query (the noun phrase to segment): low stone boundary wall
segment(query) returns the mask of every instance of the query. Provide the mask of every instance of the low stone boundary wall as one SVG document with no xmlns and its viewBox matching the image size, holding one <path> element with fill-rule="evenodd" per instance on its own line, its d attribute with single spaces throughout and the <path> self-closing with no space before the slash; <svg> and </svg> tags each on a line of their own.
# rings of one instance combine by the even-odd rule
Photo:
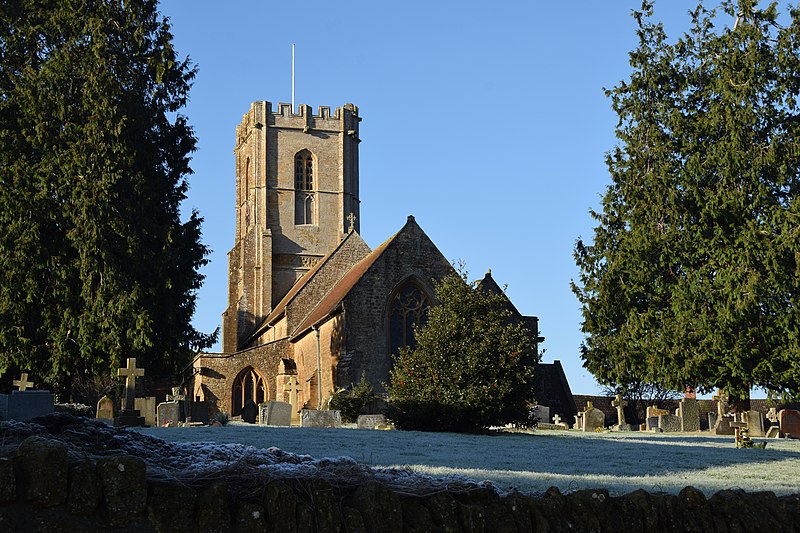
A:
<svg viewBox="0 0 800 533">
<path fill-rule="evenodd" d="M 14 457 L 0 459 L 0 531 L 261 532 L 462 532 L 555 532 L 578 531 L 609 532 L 646 532 L 691 531 L 714 532 L 763 531 L 800 531 L 800 495 L 778 497 L 771 492 L 749 493 L 727 489 L 707 498 L 699 491 L 688 486 L 677 495 L 639 491 L 612 498 L 606 490 L 585 490 L 563 494 L 553 487 L 537 498 L 514 492 L 503 496 L 488 488 L 456 492 L 443 491 L 421 496 L 393 491 L 376 482 L 339 487 L 321 479 L 273 480 L 244 494 L 231 494 L 225 480 L 198 481 L 197 486 L 147 478 L 147 465 L 141 458 L 123 455 L 69 462 L 65 444 L 34 435 L 22 441 Z"/>
</svg>

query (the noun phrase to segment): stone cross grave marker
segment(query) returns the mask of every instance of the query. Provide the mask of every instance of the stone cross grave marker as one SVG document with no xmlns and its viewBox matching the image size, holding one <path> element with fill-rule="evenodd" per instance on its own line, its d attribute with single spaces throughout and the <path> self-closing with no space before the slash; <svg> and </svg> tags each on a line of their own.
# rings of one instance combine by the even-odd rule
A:
<svg viewBox="0 0 800 533">
<path fill-rule="evenodd" d="M 622 426 L 626 424 L 624 413 L 624 407 L 628 405 L 628 402 L 623 399 L 621 394 L 617 394 L 612 402 L 612 406 L 616 407 L 618 419 L 618 425 Z"/>
<path fill-rule="evenodd" d="M 717 414 L 718 420 L 724 417 L 726 413 L 726 396 L 722 390 L 718 390 L 716 395 L 712 396 L 713 401 L 717 402 Z"/>
<path fill-rule="evenodd" d="M 557 415 L 554 415 L 553 420 L 555 424 L 560 424 L 561 422 L 561 418 L 559 414 L 555 414 Z"/>
<path fill-rule="evenodd" d="M 127 367 L 118 369 L 118 376 L 123 376 L 126 378 L 125 389 L 124 410 L 133 411 L 135 408 L 135 381 L 136 377 L 144 376 L 144 369 L 140 368 L 136 368 L 136 358 L 127 358 Z"/>
<path fill-rule="evenodd" d="M 188 408 L 187 410 L 186 404 L 187 396 L 182 393 L 181 387 L 172 387 L 172 394 L 166 395 L 166 402 L 177 402 L 179 405 L 179 420 L 182 421 L 186 419 Z"/>
<path fill-rule="evenodd" d="M 17 386 L 19 391 L 26 391 L 29 387 L 32 388 L 34 387 L 35 383 L 28 381 L 28 373 L 22 373 L 19 380 L 14 380 L 13 383 L 14 386 Z"/>
<path fill-rule="evenodd" d="M 770 422 L 773 425 L 778 423 L 778 416 L 777 411 L 775 407 L 771 407 L 766 415 L 766 417 Z"/>
<path fill-rule="evenodd" d="M 298 414 L 298 393 L 302 391 L 302 388 L 299 383 L 296 375 L 290 375 L 285 389 L 289 394 L 289 403 L 292 407 L 292 419 L 297 419 L 299 415 Z"/>
</svg>

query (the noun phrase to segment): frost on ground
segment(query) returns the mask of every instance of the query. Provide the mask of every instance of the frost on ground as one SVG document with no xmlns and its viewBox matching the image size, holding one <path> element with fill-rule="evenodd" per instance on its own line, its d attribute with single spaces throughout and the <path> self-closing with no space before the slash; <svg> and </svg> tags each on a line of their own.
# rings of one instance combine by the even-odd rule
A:
<svg viewBox="0 0 800 533">
<path fill-rule="evenodd" d="M 638 432 L 589 434 L 572 431 L 539 431 L 531 433 L 503 433 L 495 435 L 471 435 L 417 432 L 267 427 L 242 424 L 223 427 L 171 428 L 149 428 L 140 432 L 172 441 L 208 441 L 246 445 L 261 448 L 277 447 L 287 452 L 308 454 L 315 457 L 351 457 L 360 464 L 372 466 L 374 472 L 401 472 L 409 476 L 413 473 L 429 476 L 455 476 L 448 479 L 487 481 L 504 490 L 514 488 L 523 492 L 540 493 L 553 485 L 564 491 L 605 487 L 616 496 L 639 489 L 677 493 L 688 484 L 710 495 L 719 490 L 737 488 L 749 491 L 770 490 L 779 495 L 800 493 L 800 440 L 770 439 L 767 449 L 735 449 L 732 438 L 705 434 L 658 434 Z"/>
<path fill-rule="evenodd" d="M 168 441 L 142 432 L 114 428 L 102 422 L 57 412 L 29 423 L 13 421 L 0 422 L 0 457 L 11 456 L 25 438 L 36 435 L 63 442 L 66 446 L 71 461 L 121 454 L 136 456 L 147 461 L 148 478 L 173 480 L 192 485 L 201 485 L 211 480 L 224 479 L 240 494 L 251 489 L 255 492 L 271 479 L 299 479 L 320 477 L 337 486 L 343 487 L 375 480 L 396 491 L 417 494 L 422 494 L 444 490 L 468 490 L 480 487 L 491 487 L 491 483 L 477 483 L 454 474 L 434 477 L 401 468 L 373 468 L 348 457 L 337 457 L 316 459 L 308 455 L 289 453 L 275 447 L 261 447 L 243 443 L 229 442 L 225 443 L 205 442 Z M 175 436 L 178 432 L 191 435 L 186 429 L 197 430 L 202 428 L 175 429 Z M 225 432 L 224 427 L 217 435 Z"/>
<path fill-rule="evenodd" d="M 9 456 L 25 437 L 39 435 L 65 442 L 72 460 L 123 453 L 146 459 L 150 478 L 175 480 L 196 486 L 223 477 L 239 491 L 256 490 L 270 479 L 322 477 L 336 486 L 348 486 L 374 479 L 397 491 L 418 494 L 450 490 L 467 490 L 482 486 L 540 494 L 553 485 L 564 491 L 604 487 L 617 496 L 638 489 L 676 493 L 689 484 L 710 495 L 719 490 L 737 488 L 749 491 L 771 490 L 779 495 L 800 494 L 800 440 L 770 439 L 766 450 L 734 448 L 733 438 L 694 434 L 609 433 L 592 434 L 570 431 L 546 431 L 485 435 L 258 426 L 234 423 L 224 427 L 155 428 L 120 431 L 98 421 L 57 414 L 39 419 L 40 424 L 0 421 L 0 456 Z"/>
</svg>

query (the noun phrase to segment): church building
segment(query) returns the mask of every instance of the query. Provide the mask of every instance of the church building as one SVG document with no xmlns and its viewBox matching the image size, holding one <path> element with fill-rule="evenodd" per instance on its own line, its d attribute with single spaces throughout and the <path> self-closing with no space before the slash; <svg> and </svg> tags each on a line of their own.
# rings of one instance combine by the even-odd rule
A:
<svg viewBox="0 0 800 533">
<path fill-rule="evenodd" d="M 434 300 L 433 283 L 454 270 L 411 215 L 397 233 L 373 250 L 359 236 L 359 108 L 349 103 L 331 113 L 329 107 L 320 107 L 315 115 L 307 105 L 300 105 L 296 114 L 291 105 L 254 102 L 236 130 L 236 216 L 235 243 L 228 255 L 229 277 L 228 306 L 222 317 L 222 353 L 200 353 L 194 361 L 194 399 L 207 402 L 211 412 L 224 411 L 235 417 L 243 414 L 245 406 L 273 400 L 290 402 L 296 414 L 301 408 L 321 408 L 334 391 L 358 382 L 363 375 L 379 394 L 384 392 L 393 356 L 401 346 L 413 345 L 413 326 L 423 319 Z M 540 342 L 537 317 L 521 317 L 532 331 L 532 343 Z M 482 283 L 497 287 L 489 273 Z"/>
</svg>

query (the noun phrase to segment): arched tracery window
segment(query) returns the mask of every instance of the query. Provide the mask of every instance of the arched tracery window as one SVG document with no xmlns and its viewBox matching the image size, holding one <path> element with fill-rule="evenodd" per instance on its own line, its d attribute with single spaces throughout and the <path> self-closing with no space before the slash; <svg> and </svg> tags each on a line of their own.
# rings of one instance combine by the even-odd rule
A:
<svg viewBox="0 0 800 533">
<path fill-rule="evenodd" d="M 427 319 L 427 314 L 430 307 L 430 299 L 417 283 L 412 280 L 408 280 L 395 292 L 390 301 L 389 310 L 389 340 L 390 354 L 397 355 L 401 347 L 408 346 L 413 349 L 416 345 L 416 340 L 414 336 L 414 326 L 423 326 Z"/>
<path fill-rule="evenodd" d="M 257 405 L 266 401 L 268 394 L 266 384 L 264 378 L 254 369 L 250 365 L 240 372 L 233 382 L 232 397 L 232 411 L 231 416 L 238 416 L 242 414 L 243 405 L 251 400 Z"/>
<path fill-rule="evenodd" d="M 315 204 L 316 202 L 314 184 L 314 161 L 312 153 L 307 150 L 301 150 L 295 157 L 295 224 L 315 224 Z"/>
</svg>

